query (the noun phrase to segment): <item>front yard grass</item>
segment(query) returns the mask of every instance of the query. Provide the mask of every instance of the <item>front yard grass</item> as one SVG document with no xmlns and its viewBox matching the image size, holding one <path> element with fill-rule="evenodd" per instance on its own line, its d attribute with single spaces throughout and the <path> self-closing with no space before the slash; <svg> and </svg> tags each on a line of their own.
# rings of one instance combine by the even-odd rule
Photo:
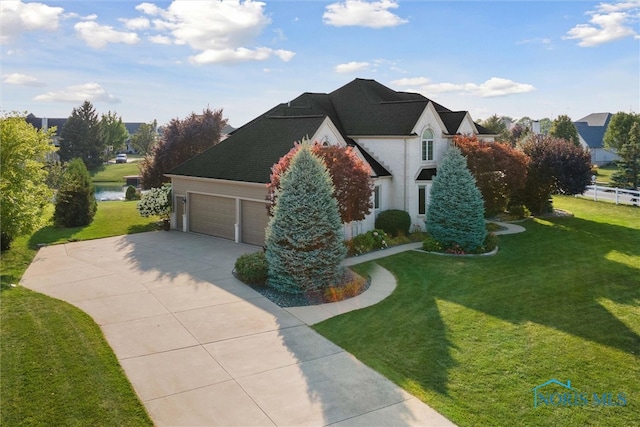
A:
<svg viewBox="0 0 640 427">
<path fill-rule="evenodd" d="M 123 177 L 131 175 L 140 175 L 139 162 L 127 162 L 129 163 L 111 164 L 104 165 L 97 169 L 91 172 L 92 182 L 96 183 L 98 182 L 105 183 L 107 182 L 124 183 L 125 181 Z"/>
<path fill-rule="evenodd" d="M 618 170 L 617 166 L 613 163 L 605 166 L 599 167 L 596 177 L 596 182 L 600 185 L 609 185 L 611 181 L 611 175 Z"/>
<path fill-rule="evenodd" d="M 91 318 L 78 309 L 66 303 L 21 287 L 11 287 L 10 284 L 17 284 L 34 257 L 39 243 L 49 244 L 114 236 L 157 229 L 156 218 L 141 218 L 136 209 L 136 202 L 119 202 L 99 202 L 96 216 L 90 225 L 73 228 L 57 228 L 50 223 L 30 236 L 21 236 L 14 241 L 10 250 L 2 253 L 0 308 L 0 341 L 1 345 L 0 364 L 0 425 L 14 426 L 23 425 L 118 425 L 127 426 L 152 424 L 142 405 L 133 391 L 117 360 L 98 327 Z M 52 205 L 45 214 L 49 219 L 53 211 Z"/>
<path fill-rule="evenodd" d="M 0 311 L 2 317 L 1 334 L 1 383 L 2 403 L 0 424 L 7 426 L 108 426 L 148 426 L 152 424 L 143 406 L 139 401 L 111 349 L 106 342 L 100 329 L 89 316 L 69 304 L 23 288 L 3 289 Z"/>
<path fill-rule="evenodd" d="M 316 330 L 429 405 L 460 426 L 563 425 L 575 426 L 592 425 L 627 426 L 636 424 L 640 412 L 640 212 L 638 208 L 600 203 L 568 197 L 558 197 L 553 199 L 556 207 L 573 212 L 574 218 L 535 219 L 524 222 L 526 233 L 500 237 L 498 255 L 490 257 L 468 258 L 445 257 L 417 252 L 407 252 L 376 261 L 397 277 L 398 287 L 391 296 L 377 305 L 328 320 L 316 326 Z M 588 395 L 589 405 L 577 407 L 533 406 L 533 388 L 551 379 L 570 381 L 573 388 Z M 626 406 L 593 405 L 593 393 L 612 393 L 613 399 L 621 392 L 626 394 Z M 568 390 L 551 385 L 544 391 L 562 393 Z M 371 263 L 354 267 L 359 272 L 365 274 Z"/>
</svg>

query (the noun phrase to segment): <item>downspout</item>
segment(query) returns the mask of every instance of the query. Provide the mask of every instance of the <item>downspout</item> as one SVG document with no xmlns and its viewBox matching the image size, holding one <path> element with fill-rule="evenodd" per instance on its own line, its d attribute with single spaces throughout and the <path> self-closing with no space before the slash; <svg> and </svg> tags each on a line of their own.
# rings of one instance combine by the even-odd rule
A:
<svg viewBox="0 0 640 427">
<path fill-rule="evenodd" d="M 403 199 L 403 209 L 404 211 L 408 211 L 407 206 L 407 176 L 408 178 L 407 171 L 407 142 L 406 137 L 403 137 L 404 149 L 404 168 Z"/>
</svg>

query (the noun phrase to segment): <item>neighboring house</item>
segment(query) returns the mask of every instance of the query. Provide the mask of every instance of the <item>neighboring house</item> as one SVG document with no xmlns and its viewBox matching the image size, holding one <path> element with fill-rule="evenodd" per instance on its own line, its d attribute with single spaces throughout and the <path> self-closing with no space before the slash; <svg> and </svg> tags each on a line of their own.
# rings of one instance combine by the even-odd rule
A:
<svg viewBox="0 0 640 427">
<path fill-rule="evenodd" d="M 452 111 L 416 93 L 397 92 L 373 80 L 357 79 L 330 93 L 305 93 L 288 103 L 281 104 L 232 132 L 224 141 L 189 160 L 168 173 L 173 185 L 174 209 L 172 225 L 176 228 L 263 246 L 268 218 L 265 203 L 271 167 L 299 141 L 306 137 L 320 143 L 350 146 L 370 165 L 375 184 L 373 196 L 374 210 L 366 219 L 346 228 L 356 234 L 373 229 L 376 215 L 382 210 L 399 209 L 408 211 L 414 224 L 423 228 L 432 180 L 437 172 L 438 162 L 456 134 L 471 134 L 492 142 L 495 135 L 473 121 L 467 111 Z"/>
<path fill-rule="evenodd" d="M 40 118 L 31 113 L 26 117 L 26 121 L 31 124 L 37 129 L 48 129 L 53 127 L 57 127 L 57 131 L 53 138 L 53 142 L 56 147 L 59 147 L 59 136 L 65 123 L 69 118 Z M 143 123 L 139 122 L 123 122 L 129 134 L 129 137 L 125 144 L 125 149 L 119 151 L 129 153 L 136 153 L 136 151 L 131 144 L 131 137 Z M 59 160 L 59 156 L 55 153 L 55 160 Z"/>
<path fill-rule="evenodd" d="M 56 132 L 52 138 L 52 144 L 58 149 L 60 145 L 59 140 L 59 135 L 67 119 L 51 118 L 39 118 L 31 113 L 24 119 L 35 128 L 39 130 L 47 130 L 51 128 L 56 127 Z M 46 161 L 58 161 L 60 160 L 59 156 L 57 152 L 47 153 Z"/>
<path fill-rule="evenodd" d="M 612 113 L 593 113 L 574 122 L 579 135 L 580 144 L 590 151 L 592 164 L 605 165 L 613 161 L 619 159 L 614 149 L 604 148 L 603 138 L 612 116 Z"/>
<path fill-rule="evenodd" d="M 228 125 L 225 125 L 221 132 L 220 142 L 226 139 L 232 132 L 236 130 L 236 128 L 232 127 L 233 126 L 226 124 Z"/>
<path fill-rule="evenodd" d="M 129 134 L 129 137 L 125 143 L 125 147 L 122 151 L 129 154 L 137 154 L 137 150 L 132 146 L 131 141 L 132 137 L 138 129 L 144 123 L 140 122 L 132 122 L 130 123 L 124 123 L 125 126 Z"/>
</svg>

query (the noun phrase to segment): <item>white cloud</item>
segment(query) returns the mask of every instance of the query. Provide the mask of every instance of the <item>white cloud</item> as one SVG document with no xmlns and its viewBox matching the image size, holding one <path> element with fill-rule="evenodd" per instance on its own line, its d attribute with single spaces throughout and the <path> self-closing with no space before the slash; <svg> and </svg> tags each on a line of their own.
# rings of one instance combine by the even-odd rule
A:
<svg viewBox="0 0 640 427">
<path fill-rule="evenodd" d="M 591 16 L 588 24 L 579 24 L 569 30 L 564 38 L 572 40 L 579 40 L 578 45 L 582 47 L 591 47 L 628 37 L 640 38 L 638 34 L 632 26 L 636 28 L 640 17 L 640 0 L 615 3 L 601 3 L 597 6 L 595 11 L 590 11 L 586 13 Z"/>
<path fill-rule="evenodd" d="M 157 15 L 161 14 L 162 9 L 156 5 L 151 3 L 145 3 L 147 2 L 139 4 L 135 8 L 135 9 L 146 14 L 151 15 Z"/>
<path fill-rule="evenodd" d="M 460 84 L 445 82 L 432 84 L 428 78 L 420 77 L 416 78 L 407 78 L 394 81 L 392 84 L 398 86 L 413 86 L 409 91 L 421 93 L 428 97 L 435 93 L 458 92 L 478 96 L 483 98 L 508 96 L 513 94 L 526 93 L 536 90 L 534 86 L 529 84 L 515 82 L 508 79 L 493 77 L 486 81 L 480 84 L 472 83 L 466 83 Z"/>
<path fill-rule="evenodd" d="M 80 38 L 84 40 L 88 45 L 94 48 L 101 48 L 105 46 L 109 43 L 116 43 L 135 44 L 139 42 L 139 38 L 137 34 L 132 32 L 125 32 L 114 30 L 112 26 L 102 25 L 92 21 L 88 21 L 86 22 L 80 22 L 74 25 L 74 27 Z"/>
<path fill-rule="evenodd" d="M 150 22 L 147 18 L 141 17 L 129 19 L 124 18 L 120 18 L 119 21 L 123 22 L 126 28 L 133 30 L 142 30 L 146 29 L 150 27 Z"/>
<path fill-rule="evenodd" d="M 40 3 L 24 3 L 21 1 L 8 1 L 4 0 L 0 2 L 0 43 L 4 44 L 26 31 L 36 31 L 40 30 L 51 31 L 57 30 L 60 18 L 65 9 L 58 7 L 53 7 Z"/>
<path fill-rule="evenodd" d="M 535 87 L 529 84 L 515 82 L 511 80 L 502 78 L 493 77 L 479 85 L 471 83 L 464 84 L 464 90 L 481 97 L 499 97 L 513 94 L 526 93 L 534 91 Z"/>
<path fill-rule="evenodd" d="M 38 101 L 51 102 L 78 103 L 87 100 L 94 102 L 119 103 L 121 101 L 107 92 L 99 83 L 90 82 L 85 84 L 70 86 L 61 90 L 48 92 L 35 97 L 34 100 Z"/>
<path fill-rule="evenodd" d="M 262 47 L 251 49 L 240 47 L 235 49 L 224 49 L 220 50 L 210 49 L 189 58 L 190 62 L 198 64 L 221 63 L 234 63 L 250 61 L 260 61 L 265 60 L 274 55 L 287 62 L 296 54 L 292 52 L 283 50 L 274 50 L 266 47 Z"/>
<path fill-rule="evenodd" d="M 596 8 L 597 11 L 606 13 L 634 9 L 640 8 L 640 2 L 637 0 L 633 0 L 631 1 L 624 1 L 616 3 L 610 4 L 612 3 L 600 3 Z"/>
<path fill-rule="evenodd" d="M 152 43 L 164 45 L 169 45 L 173 43 L 172 39 L 169 37 L 161 35 L 156 35 L 154 36 L 150 36 L 149 35 L 148 40 L 152 42 Z"/>
<path fill-rule="evenodd" d="M 10 84 L 24 86 L 40 87 L 45 85 L 36 78 L 36 77 L 24 74 L 18 73 L 13 73 L 11 74 L 3 75 L 3 82 L 6 84 Z"/>
<path fill-rule="evenodd" d="M 400 25 L 409 22 L 403 19 L 388 10 L 398 8 L 398 3 L 390 0 L 383 0 L 370 2 L 362 0 L 345 0 L 347 1 L 330 4 L 327 7 L 322 19 L 325 24 L 339 27 L 346 26 L 361 26 L 375 28 L 391 27 Z"/>
<path fill-rule="evenodd" d="M 392 85 L 399 86 L 416 86 L 425 85 L 429 83 L 430 79 L 423 77 L 418 77 L 416 78 L 404 78 L 397 80 L 391 82 Z"/>
<path fill-rule="evenodd" d="M 136 10 L 153 17 L 153 28 L 160 33 L 150 38 L 153 43 L 166 44 L 186 45 L 199 52 L 189 58 L 190 62 L 199 64 L 216 63 L 232 63 L 256 60 L 264 60 L 274 56 L 288 62 L 296 53 L 290 51 L 250 46 L 254 41 L 272 21 L 264 12 L 265 3 L 251 0 L 245 0 L 244 2 L 236 1 L 174 1 L 165 9 L 150 3 L 143 3 L 136 6 Z M 284 34 L 275 30 L 277 36 L 274 42 L 285 41 Z"/>
<path fill-rule="evenodd" d="M 270 22 L 269 18 L 263 13 L 264 3 L 247 0 L 243 4 L 237 1 L 231 2 L 212 2 L 208 1 L 190 2 L 175 1 L 165 10 L 154 11 L 154 15 L 159 15 L 163 18 L 155 25 L 162 24 L 168 29 L 180 44 L 185 44 L 197 50 L 218 49 L 241 46 L 252 41 Z"/>
<path fill-rule="evenodd" d="M 370 62 L 357 62 L 353 61 L 351 62 L 337 65 L 334 70 L 338 73 L 348 73 L 360 71 L 366 69 L 370 66 Z"/>
</svg>

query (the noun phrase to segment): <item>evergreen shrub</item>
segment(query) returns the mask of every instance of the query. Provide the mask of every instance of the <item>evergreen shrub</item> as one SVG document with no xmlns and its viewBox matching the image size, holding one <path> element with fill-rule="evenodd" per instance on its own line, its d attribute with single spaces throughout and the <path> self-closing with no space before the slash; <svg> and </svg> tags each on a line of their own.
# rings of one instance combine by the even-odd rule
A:
<svg viewBox="0 0 640 427">
<path fill-rule="evenodd" d="M 393 209 L 394 210 L 387 210 L 380 213 L 376 219 L 375 224 L 375 229 L 380 229 L 392 236 L 397 236 L 401 234 L 408 235 L 411 224 L 411 220 L 409 215 L 406 211 Z"/>
<path fill-rule="evenodd" d="M 465 252 L 470 253 L 478 249 L 483 244 L 486 234 L 484 215 L 484 202 L 480 191 L 476 185 L 476 181 L 467 167 L 467 162 L 457 147 L 451 147 L 444 155 L 437 174 L 434 178 L 430 194 L 430 203 L 427 210 L 426 223 L 427 232 L 441 244 L 446 251 L 453 253 Z"/>
<path fill-rule="evenodd" d="M 97 202 L 95 198 L 95 190 L 91 180 L 90 175 L 84 163 L 81 159 L 77 158 L 70 161 L 64 173 L 62 183 L 56 197 L 54 216 L 54 221 L 56 225 L 64 227 L 74 227 L 87 225 L 91 223 L 97 210 Z"/>
<path fill-rule="evenodd" d="M 259 252 L 248 254 L 244 254 L 237 259 L 235 265 L 235 273 L 238 279 L 247 284 L 261 285 L 265 285 L 268 277 L 268 266 L 264 252 Z"/>
<path fill-rule="evenodd" d="M 295 294 L 314 293 L 340 282 L 343 270 L 341 263 L 346 254 L 341 220 L 337 202 L 333 195 L 334 189 L 331 178 L 323 162 L 312 152 L 308 143 L 303 142 L 300 149 L 294 154 L 288 169 L 281 178 L 272 217 L 267 227 L 266 236 L 266 257 L 268 264 L 268 285 L 279 291 Z"/>
<path fill-rule="evenodd" d="M 130 185 L 127 188 L 125 196 L 125 200 L 130 201 L 135 200 L 139 200 L 141 197 L 140 193 L 134 186 Z"/>
</svg>

